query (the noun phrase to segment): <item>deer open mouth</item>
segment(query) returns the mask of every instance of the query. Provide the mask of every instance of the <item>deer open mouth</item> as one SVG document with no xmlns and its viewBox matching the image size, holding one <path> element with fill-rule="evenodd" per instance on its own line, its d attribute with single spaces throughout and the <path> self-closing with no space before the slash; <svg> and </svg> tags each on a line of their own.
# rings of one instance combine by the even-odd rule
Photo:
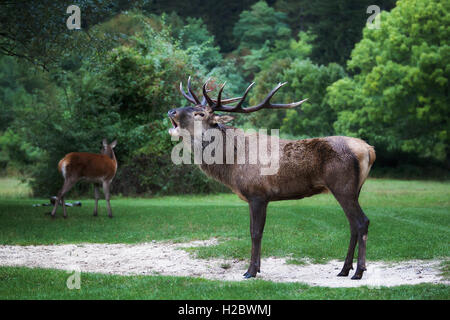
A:
<svg viewBox="0 0 450 320">
<path fill-rule="evenodd" d="M 179 130 L 179 126 L 177 122 L 170 116 L 169 115 L 170 122 L 171 120 L 172 127 L 168 131 L 170 135 L 174 137 L 178 137 L 180 133 Z"/>
<path fill-rule="evenodd" d="M 179 126 L 178 125 L 177 122 L 171 117 L 169 117 L 170 120 L 172 124 L 174 130 L 175 129 Z"/>
</svg>

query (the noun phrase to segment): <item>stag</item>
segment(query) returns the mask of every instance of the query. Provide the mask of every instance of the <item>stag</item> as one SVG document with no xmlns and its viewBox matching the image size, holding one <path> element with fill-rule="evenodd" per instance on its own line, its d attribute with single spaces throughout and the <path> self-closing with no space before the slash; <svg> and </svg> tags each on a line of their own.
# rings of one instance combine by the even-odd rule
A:
<svg viewBox="0 0 450 320">
<path fill-rule="evenodd" d="M 58 205 L 61 204 L 63 208 L 64 218 L 67 218 L 66 207 L 64 203 L 64 196 L 78 181 L 83 180 L 94 183 L 95 206 L 93 215 L 97 217 L 98 211 L 99 189 L 98 184 L 102 184 L 105 197 L 107 203 L 108 217 L 113 218 L 110 202 L 110 186 L 117 170 L 117 161 L 113 150 L 117 144 L 117 140 L 108 145 L 107 139 L 103 139 L 102 144 L 101 154 L 88 153 L 84 152 L 73 152 L 66 155 L 59 161 L 58 168 L 64 179 L 64 184 L 57 196 L 51 215 L 54 219 Z"/>
<path fill-rule="evenodd" d="M 266 212 L 269 201 L 299 199 L 330 191 L 342 208 L 350 224 L 350 242 L 343 267 L 338 276 L 347 276 L 353 267 L 353 261 L 356 244 L 358 243 L 358 252 L 357 267 L 352 279 L 361 279 L 366 268 L 366 248 L 369 220 L 361 208 L 358 201 L 361 188 L 367 177 L 370 169 L 375 160 L 375 149 L 360 139 L 342 136 L 325 137 L 300 140 L 279 140 L 279 165 L 277 174 L 261 175 L 261 163 L 253 164 L 248 163 L 218 164 L 201 163 L 200 167 L 203 172 L 227 186 L 243 200 L 249 203 L 250 219 L 250 231 L 252 244 L 250 264 L 244 278 L 255 277 L 260 270 L 261 242 L 266 219 Z M 213 99 L 208 96 L 207 81 L 203 86 L 203 98 L 201 102 L 192 89 L 189 77 L 187 94 L 180 82 L 180 92 L 193 106 L 187 106 L 170 110 L 168 114 L 173 127 L 168 132 L 173 136 L 179 135 L 180 129 L 187 130 L 193 138 L 195 121 L 200 121 L 202 133 L 210 129 L 219 129 L 226 141 L 226 130 L 233 128 L 224 124 L 234 119 L 230 115 L 216 114 L 216 112 L 237 113 L 250 113 L 265 109 L 290 109 L 301 105 L 305 100 L 288 104 L 274 104 L 269 101 L 285 83 L 280 83 L 257 105 L 244 108 L 242 105 L 254 83 L 250 84 L 241 97 L 222 100 L 223 84 L 219 89 L 217 99 Z M 250 137 L 241 130 L 237 130 L 237 136 L 241 135 L 245 142 L 246 160 L 255 147 L 249 143 Z M 222 146 L 227 149 L 227 143 Z"/>
</svg>

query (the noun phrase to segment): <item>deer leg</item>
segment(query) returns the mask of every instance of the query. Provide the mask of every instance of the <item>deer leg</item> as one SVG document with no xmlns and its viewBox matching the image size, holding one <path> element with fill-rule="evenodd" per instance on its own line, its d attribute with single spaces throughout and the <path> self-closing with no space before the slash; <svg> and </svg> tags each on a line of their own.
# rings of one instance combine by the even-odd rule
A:
<svg viewBox="0 0 450 320">
<path fill-rule="evenodd" d="M 62 195 L 61 198 L 61 204 L 63 208 L 63 214 L 64 218 L 67 218 L 67 213 L 65 204 L 64 195 Z"/>
<path fill-rule="evenodd" d="M 94 183 L 94 188 L 95 204 L 94 211 L 93 215 L 96 216 L 98 215 L 98 207 L 99 193 L 99 189 L 97 185 L 95 184 Z"/>
<path fill-rule="evenodd" d="M 357 269 L 352 279 L 357 280 L 362 278 L 363 273 L 366 269 L 365 261 L 366 259 L 366 246 L 369 220 L 362 210 L 356 198 L 352 196 L 350 200 L 348 197 L 338 196 L 334 195 L 341 205 L 349 220 L 351 233 L 350 242 L 347 254 L 342 271 L 337 276 L 348 276 L 349 270 L 353 269 L 352 265 L 356 243 L 358 243 L 358 256 Z"/>
<path fill-rule="evenodd" d="M 103 181 L 103 191 L 105 195 L 105 197 L 107 204 L 108 215 L 111 219 L 113 217 L 110 202 L 110 182 L 105 181 L 104 183 Z"/>
<path fill-rule="evenodd" d="M 55 213 L 59 204 L 59 198 L 57 197 L 55 201 L 54 208 L 52 209 L 51 216 L 53 218 L 55 217 Z"/>
<path fill-rule="evenodd" d="M 56 199 L 54 207 L 51 213 L 52 218 L 56 217 L 55 216 L 56 211 L 60 201 L 61 199 L 62 203 L 64 214 L 65 219 L 67 216 L 66 210 L 64 202 L 64 196 L 73 186 L 76 182 L 76 180 L 68 179 L 67 178 L 64 182 L 62 189 L 60 190 Z"/>
<path fill-rule="evenodd" d="M 249 201 L 250 213 L 250 230 L 252 242 L 252 246 L 250 266 L 244 276 L 246 278 L 256 277 L 257 272 L 260 272 L 261 241 L 262 239 L 265 223 L 266 217 L 267 201 L 259 199 Z"/>
<path fill-rule="evenodd" d="M 350 279 L 357 280 L 361 279 L 364 271 L 366 271 L 366 245 L 367 241 L 368 229 L 370 221 L 369 220 L 360 207 L 359 204 L 357 204 L 360 214 L 358 217 L 358 257 L 357 268 L 354 276 Z"/>
<path fill-rule="evenodd" d="M 357 241 L 357 230 L 355 224 L 351 218 L 350 217 L 348 218 L 350 225 L 350 241 L 346 258 L 342 269 L 338 276 L 348 276 L 349 272 L 349 271 L 353 269 L 353 263 L 354 253 Z"/>
</svg>

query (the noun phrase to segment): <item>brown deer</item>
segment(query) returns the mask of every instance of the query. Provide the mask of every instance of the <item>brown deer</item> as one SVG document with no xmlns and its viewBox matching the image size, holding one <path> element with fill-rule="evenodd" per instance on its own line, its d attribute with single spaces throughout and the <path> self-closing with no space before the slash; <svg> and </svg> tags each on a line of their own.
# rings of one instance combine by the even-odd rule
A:
<svg viewBox="0 0 450 320">
<path fill-rule="evenodd" d="M 64 178 L 64 183 L 62 188 L 59 192 L 53 209 L 51 213 L 52 218 L 54 218 L 58 205 L 62 205 L 65 219 L 67 217 L 66 208 L 64 204 L 64 196 L 78 181 L 83 180 L 94 183 L 95 203 L 94 216 L 98 215 L 98 203 L 99 195 L 98 184 L 102 184 L 105 197 L 107 203 L 108 217 L 113 218 L 110 202 L 110 186 L 117 170 L 117 161 L 113 150 L 117 144 L 117 140 L 108 145 L 107 139 L 103 139 L 101 154 L 88 153 L 82 152 L 74 152 L 67 154 L 64 158 L 59 161 L 58 168 Z"/>
<path fill-rule="evenodd" d="M 201 163 L 200 167 L 205 173 L 226 185 L 243 200 L 249 203 L 250 219 L 250 232 L 252 241 L 251 260 L 245 278 L 255 277 L 260 268 L 261 243 L 266 217 L 266 211 L 269 201 L 299 199 L 330 191 L 342 207 L 350 224 L 350 242 L 346 258 L 342 270 L 337 276 L 348 276 L 350 269 L 353 269 L 353 260 L 356 243 L 358 243 L 358 258 L 356 271 L 352 279 L 360 279 L 366 269 L 365 256 L 369 221 L 358 203 L 359 193 L 375 160 L 375 149 L 362 140 L 356 138 L 337 136 L 299 140 L 279 140 L 279 165 L 277 174 L 267 175 L 260 175 L 261 163 L 251 164 L 247 161 L 254 148 L 249 142 L 252 136 L 236 128 L 237 136 L 244 139 L 246 162 L 242 164 L 211 164 Z M 208 97 L 207 82 L 203 86 L 203 101 L 200 101 L 191 88 L 189 78 L 188 83 L 188 93 L 184 92 L 181 82 L 180 90 L 184 97 L 193 105 L 170 110 L 168 114 L 173 126 L 168 132 L 173 136 L 179 135 L 180 128 L 185 130 L 194 138 L 194 121 L 200 121 L 202 133 L 209 129 L 218 129 L 223 135 L 223 141 L 225 141 L 227 129 L 233 128 L 223 124 L 234 118 L 226 115 L 216 115 L 216 111 L 235 113 L 249 113 L 264 109 L 287 109 L 297 107 L 306 100 L 288 104 L 272 104 L 270 101 L 273 96 L 285 83 L 277 85 L 260 104 L 245 108 L 241 107 L 254 82 L 246 90 L 242 97 L 221 100 L 224 85 L 220 88 L 216 101 Z M 227 144 L 223 142 L 223 149 L 227 149 Z M 208 144 L 201 143 L 203 148 Z M 271 152 L 269 145 L 267 152 Z"/>
</svg>

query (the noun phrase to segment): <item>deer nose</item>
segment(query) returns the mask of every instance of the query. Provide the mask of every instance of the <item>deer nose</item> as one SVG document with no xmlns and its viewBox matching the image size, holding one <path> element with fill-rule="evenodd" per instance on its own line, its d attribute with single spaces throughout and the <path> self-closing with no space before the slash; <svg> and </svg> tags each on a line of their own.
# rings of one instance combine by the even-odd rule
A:
<svg viewBox="0 0 450 320">
<path fill-rule="evenodd" d="M 175 109 L 170 110 L 168 111 L 168 115 L 171 117 L 174 117 L 176 114 L 177 113 Z"/>
</svg>

